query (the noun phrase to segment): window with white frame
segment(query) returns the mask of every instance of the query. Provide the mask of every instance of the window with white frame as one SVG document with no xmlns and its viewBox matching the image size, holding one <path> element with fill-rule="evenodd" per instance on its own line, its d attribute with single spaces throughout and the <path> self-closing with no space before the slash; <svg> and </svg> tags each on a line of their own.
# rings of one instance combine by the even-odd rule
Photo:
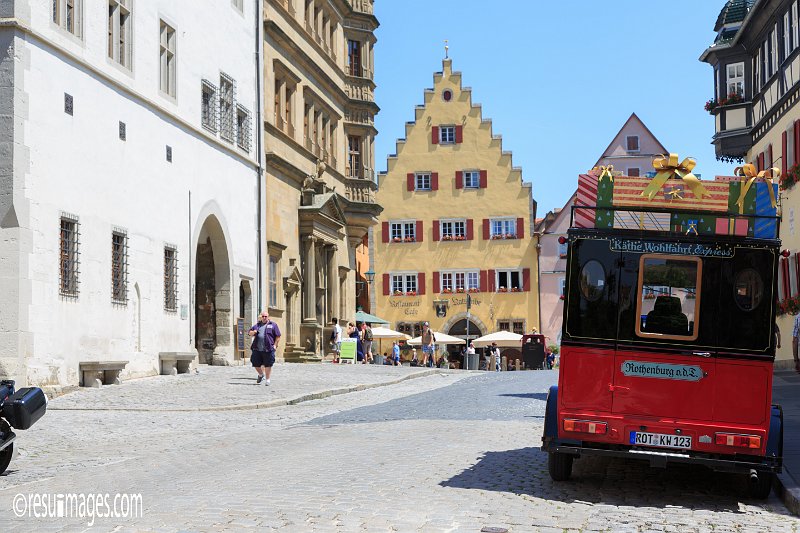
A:
<svg viewBox="0 0 800 533">
<path fill-rule="evenodd" d="M 744 63 L 742 62 L 736 63 L 727 65 L 726 70 L 726 86 L 727 90 L 726 97 L 735 94 L 744 98 Z"/>
<path fill-rule="evenodd" d="M 202 80 L 201 85 L 201 122 L 203 127 L 212 132 L 216 133 L 217 129 L 217 97 L 217 88 L 210 82 L 206 80 Z"/>
<path fill-rule="evenodd" d="M 778 41 L 778 24 L 776 23 L 772 32 L 771 33 L 771 45 L 770 49 L 771 55 L 771 74 L 777 73 L 779 64 Z"/>
<path fill-rule="evenodd" d="M 441 292 L 446 294 L 453 293 L 457 293 L 474 292 L 479 290 L 479 270 L 467 270 L 465 271 L 444 271 L 440 272 L 440 280 Z"/>
<path fill-rule="evenodd" d="M 626 150 L 629 152 L 640 152 L 639 140 L 639 136 L 626 136 Z"/>
<path fill-rule="evenodd" d="M 761 81 L 760 83 L 761 76 L 760 67 L 761 63 L 759 54 L 757 53 L 753 58 L 753 89 L 754 93 L 759 91 L 761 87 Z"/>
<path fill-rule="evenodd" d="M 784 53 L 783 58 L 786 59 L 790 54 L 792 49 L 791 44 L 791 26 L 790 11 L 787 11 L 783 17 L 783 41 Z"/>
<path fill-rule="evenodd" d="M 480 188 L 480 175 L 479 171 L 463 171 L 463 188 Z"/>
<path fill-rule="evenodd" d="M 176 30 L 162 20 L 160 23 L 160 34 L 159 38 L 160 42 L 160 90 L 164 93 L 175 98 L 176 94 Z"/>
<path fill-rule="evenodd" d="M 490 237 L 493 239 L 516 238 L 516 219 L 508 218 L 501 219 L 490 219 Z"/>
<path fill-rule="evenodd" d="M 219 111 L 220 115 L 220 135 L 222 139 L 232 142 L 235 142 L 235 111 L 234 107 L 235 93 L 235 82 L 231 77 L 221 72 L 220 79 Z"/>
<path fill-rule="evenodd" d="M 63 29 L 81 39 L 82 35 L 83 0 L 52 0 L 52 21 L 57 25 Z"/>
<path fill-rule="evenodd" d="M 416 173 L 415 176 L 415 190 L 431 190 L 431 173 Z"/>
<path fill-rule="evenodd" d="M 518 292 L 522 290 L 522 273 L 520 269 L 500 269 L 495 271 L 497 292 Z"/>
<path fill-rule="evenodd" d="M 793 49 L 797 48 L 800 44 L 800 38 L 798 24 L 798 3 L 793 1 L 791 8 L 791 18 L 792 40 L 792 47 Z"/>
<path fill-rule="evenodd" d="M 108 23 L 107 34 L 108 45 L 107 54 L 109 58 L 127 69 L 131 69 L 132 65 L 132 27 L 133 19 L 131 9 L 132 0 L 108 0 Z"/>
<path fill-rule="evenodd" d="M 455 144 L 455 126 L 440 126 L 439 131 L 439 144 Z"/>
<path fill-rule="evenodd" d="M 440 220 L 441 238 L 443 240 L 466 240 L 466 221 L 462 218 L 457 220 Z"/>
<path fill-rule="evenodd" d="M 399 274 L 392 274 L 391 281 L 392 294 L 395 295 L 407 294 L 411 293 L 415 294 L 417 290 L 417 273 L 401 273 Z"/>
<path fill-rule="evenodd" d="M 567 242 L 561 243 L 559 241 L 558 248 L 559 257 L 563 258 L 567 257 L 568 248 L 568 244 Z"/>
<path fill-rule="evenodd" d="M 390 233 L 392 242 L 416 242 L 416 221 L 397 221 L 390 223 Z"/>
</svg>

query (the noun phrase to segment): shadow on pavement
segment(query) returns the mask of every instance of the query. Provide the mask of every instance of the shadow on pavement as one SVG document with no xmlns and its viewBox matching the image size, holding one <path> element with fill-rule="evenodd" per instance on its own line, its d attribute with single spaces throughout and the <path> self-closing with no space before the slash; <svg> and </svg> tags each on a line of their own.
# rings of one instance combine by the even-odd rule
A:
<svg viewBox="0 0 800 533">
<path fill-rule="evenodd" d="M 525 399 L 531 399 L 543 401 L 546 401 L 548 394 L 546 393 L 519 393 L 517 394 L 500 394 L 497 396 L 505 397 L 509 397 Z"/>
<path fill-rule="evenodd" d="M 714 472 L 703 467 L 676 464 L 665 469 L 651 468 L 646 461 L 625 460 L 597 457 L 585 457 L 575 461 L 572 478 L 565 482 L 554 482 L 549 478 L 546 453 L 535 446 L 500 452 L 488 452 L 472 467 L 439 484 L 444 487 L 505 492 L 567 503 L 584 502 L 596 504 L 653 507 L 681 507 L 741 513 L 739 502 L 745 499 L 745 476 Z"/>
</svg>

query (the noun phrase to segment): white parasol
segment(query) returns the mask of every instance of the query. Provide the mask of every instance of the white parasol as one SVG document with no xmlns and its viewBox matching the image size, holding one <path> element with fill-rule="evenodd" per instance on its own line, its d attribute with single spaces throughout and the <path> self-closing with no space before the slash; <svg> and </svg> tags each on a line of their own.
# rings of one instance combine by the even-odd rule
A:
<svg viewBox="0 0 800 533">
<path fill-rule="evenodd" d="M 492 343 L 496 343 L 500 347 L 521 347 L 522 335 L 507 331 L 499 331 L 477 338 L 472 341 L 475 347 L 477 348 L 490 346 Z"/>
</svg>

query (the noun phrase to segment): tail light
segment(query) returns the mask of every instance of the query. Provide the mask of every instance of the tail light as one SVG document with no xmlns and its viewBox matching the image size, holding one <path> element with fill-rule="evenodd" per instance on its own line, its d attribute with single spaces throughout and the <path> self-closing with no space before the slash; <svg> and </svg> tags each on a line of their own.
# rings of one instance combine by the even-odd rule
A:
<svg viewBox="0 0 800 533">
<path fill-rule="evenodd" d="M 721 433 L 715 433 L 715 443 L 719 445 L 757 449 L 761 447 L 761 437 L 759 436 Z"/>
<path fill-rule="evenodd" d="M 563 422 L 564 431 L 594 434 L 607 434 L 607 424 L 604 422 L 597 422 L 581 420 L 565 419 Z"/>
</svg>

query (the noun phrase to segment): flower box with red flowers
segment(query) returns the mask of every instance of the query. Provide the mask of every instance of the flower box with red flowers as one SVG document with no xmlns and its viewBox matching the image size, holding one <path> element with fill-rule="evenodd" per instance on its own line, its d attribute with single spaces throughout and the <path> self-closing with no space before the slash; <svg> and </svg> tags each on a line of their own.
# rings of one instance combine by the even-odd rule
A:
<svg viewBox="0 0 800 533">
<path fill-rule="evenodd" d="M 781 175 L 779 179 L 779 185 L 781 190 L 788 190 L 792 188 L 800 179 L 800 163 L 797 163 L 788 169 L 786 173 Z"/>
<path fill-rule="evenodd" d="M 446 288 L 444 289 L 442 289 L 441 292 L 443 294 L 451 294 L 453 292 L 452 289 Z"/>
<path fill-rule="evenodd" d="M 399 237 L 394 237 L 392 240 L 393 243 L 398 243 L 403 242 L 403 239 Z"/>
<path fill-rule="evenodd" d="M 457 288 L 455 292 L 460 294 L 465 292 L 465 289 L 463 288 Z"/>
<path fill-rule="evenodd" d="M 514 292 L 522 292 L 521 288 L 515 287 L 514 287 L 509 291 Z"/>
<path fill-rule="evenodd" d="M 403 242 L 415 242 L 415 237 L 405 237 L 403 240 Z"/>
<path fill-rule="evenodd" d="M 404 295 L 404 292 L 402 291 L 394 291 L 393 294 L 395 296 L 400 296 Z"/>
<path fill-rule="evenodd" d="M 407 291 L 405 294 L 408 296 L 416 296 L 417 294 L 417 292 L 415 291 Z"/>
<path fill-rule="evenodd" d="M 480 289 L 478 288 L 471 288 L 467 291 L 470 293 L 476 293 L 480 292 Z"/>
<path fill-rule="evenodd" d="M 462 241 L 466 240 L 465 236 L 463 235 L 456 235 L 453 240 Z"/>
<path fill-rule="evenodd" d="M 712 113 L 718 107 L 735 104 L 742 103 L 744 100 L 742 96 L 735 92 L 733 92 L 724 97 L 723 97 L 718 100 L 716 98 L 706 101 L 704 108 L 707 112 Z"/>
<path fill-rule="evenodd" d="M 503 293 L 508 292 L 508 288 L 507 290 L 505 287 L 501 287 L 498 289 L 498 293 L 499 292 Z"/>
<path fill-rule="evenodd" d="M 453 240 L 453 237 L 450 235 L 443 235 L 442 238 L 443 241 L 449 241 Z"/>
</svg>

